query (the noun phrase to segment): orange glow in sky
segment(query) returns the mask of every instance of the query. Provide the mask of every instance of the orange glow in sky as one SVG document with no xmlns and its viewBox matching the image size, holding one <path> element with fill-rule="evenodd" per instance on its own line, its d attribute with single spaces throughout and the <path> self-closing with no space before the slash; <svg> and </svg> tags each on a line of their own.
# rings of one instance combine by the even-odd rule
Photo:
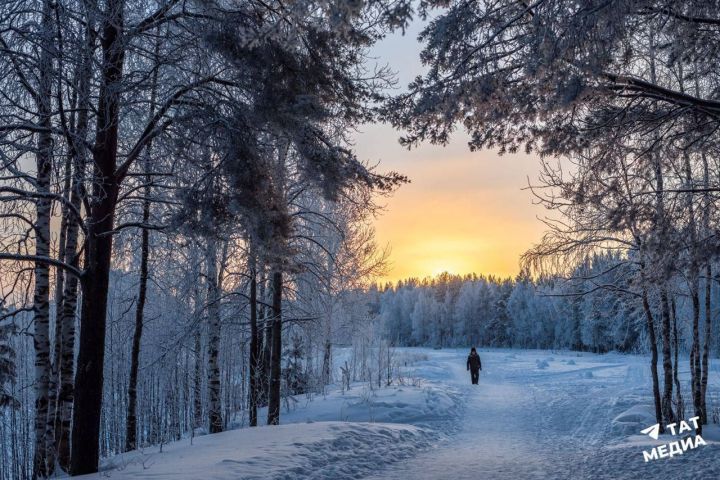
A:
<svg viewBox="0 0 720 480">
<path fill-rule="evenodd" d="M 355 149 L 360 158 L 379 163 L 380 171 L 395 170 L 409 177 L 413 183 L 402 186 L 391 199 L 383 199 L 387 210 L 375 222 L 378 244 L 391 247 L 389 271 L 383 281 L 435 275 L 446 271 L 457 274 L 474 273 L 513 276 L 519 273 L 519 256 L 541 239 L 545 227 L 539 219 L 547 213 L 542 207 L 534 205 L 531 192 L 522 189 L 537 178 L 540 162 L 537 157 L 522 154 L 500 156 L 491 151 L 469 152 L 467 137 L 460 131 L 446 148 L 425 144 L 409 151 L 397 143 L 401 133 L 384 124 L 364 125 L 355 138 Z M 419 59 L 421 47 L 416 38 L 424 23 L 418 20 L 412 23 L 405 34 L 396 33 L 383 40 L 371 52 L 368 66 L 388 66 L 397 73 L 397 94 L 403 91 L 409 82 L 424 71 Z"/>
<path fill-rule="evenodd" d="M 410 151 L 403 148 L 397 142 L 398 134 L 387 125 L 369 125 L 357 137 L 356 149 L 361 157 L 380 162 L 380 170 L 396 170 L 409 176 L 412 183 L 402 186 L 390 199 L 381 199 L 387 208 L 375 222 L 378 244 L 391 247 L 389 271 L 383 281 L 434 275 L 447 271 L 455 274 L 477 273 L 512 276 L 519 273 L 519 256 L 540 239 L 544 229 L 537 217 L 544 214 L 544 208 L 532 204 L 532 194 L 524 189 L 528 177 L 535 179 L 540 161 L 535 157 L 524 155 L 498 155 L 493 152 L 470 152 L 462 138 L 445 148 L 429 145 Z"/>
</svg>

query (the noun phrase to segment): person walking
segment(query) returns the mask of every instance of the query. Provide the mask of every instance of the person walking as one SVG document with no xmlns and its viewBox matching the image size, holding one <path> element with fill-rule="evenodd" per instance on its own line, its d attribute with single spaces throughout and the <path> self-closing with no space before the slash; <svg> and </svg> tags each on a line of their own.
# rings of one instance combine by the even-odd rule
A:
<svg viewBox="0 0 720 480">
<path fill-rule="evenodd" d="M 482 370 L 481 365 L 481 361 L 480 357 L 477 352 L 475 347 L 472 347 L 469 355 L 467 361 L 467 370 L 471 372 L 471 378 L 472 384 L 477 385 L 479 381 L 479 372 Z"/>
</svg>

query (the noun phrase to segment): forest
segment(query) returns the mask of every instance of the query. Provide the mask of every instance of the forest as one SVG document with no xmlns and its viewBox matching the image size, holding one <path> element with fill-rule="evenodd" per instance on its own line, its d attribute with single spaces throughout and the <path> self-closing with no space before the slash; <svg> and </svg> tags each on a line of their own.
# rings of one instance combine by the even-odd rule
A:
<svg viewBox="0 0 720 480">
<path fill-rule="evenodd" d="M 11 0 L 0 3 L 0 480 L 97 473 L 102 459 L 124 452 L 230 429 L 281 424 L 283 407 L 296 395 L 320 391 L 338 380 L 376 382 L 390 369 L 391 349 L 399 346 L 536 348 L 647 353 L 656 421 L 662 426 L 693 414 L 705 425 L 717 423 L 707 402 L 711 360 L 719 355 L 720 149 L 720 4 L 715 0 L 539 0 L 532 2 L 509 0 L 294 0 Z M 469 134 L 469 149 L 509 153 L 537 154 L 542 172 L 527 188 L 547 211 L 546 234 L 522 257 L 517 278 L 451 274 L 378 286 L 391 252 L 376 240 L 372 219 L 381 214 L 383 201 L 411 179 L 354 153 L 353 133 L 374 121 L 392 124 L 406 148 L 426 142 L 445 146 L 459 128 Z M 424 21 L 421 59 L 426 72 L 398 91 L 392 66 L 377 66 L 368 56 L 373 45 L 417 19 Z M 351 361 L 337 366 L 332 353 L 339 346 L 351 348 Z M 690 384 L 679 380 L 680 362 L 689 359 Z"/>
<path fill-rule="evenodd" d="M 601 353 L 611 352 L 640 353 L 648 352 L 650 347 L 645 314 L 640 297 L 632 293 L 627 281 L 616 272 L 622 268 L 623 259 L 614 255 L 598 255 L 589 259 L 574 270 L 571 277 L 534 278 L 522 274 L 513 279 L 488 276 L 443 274 L 422 279 L 411 278 L 368 291 L 369 312 L 385 337 L 395 346 L 464 347 L 476 345 L 501 348 L 574 350 Z M 691 351 L 693 305 L 686 286 L 678 282 L 672 282 L 671 296 L 671 351 L 686 354 Z M 709 302 L 705 302 L 705 289 L 700 294 L 700 305 L 709 306 L 710 319 L 715 317 L 719 309 L 716 280 L 710 284 Z M 720 342 L 717 322 L 712 322 L 709 334 L 709 354 L 716 359 L 720 350 Z M 661 315 L 661 297 L 656 295 L 647 297 L 651 315 Z M 662 336 L 660 325 L 654 324 L 656 339 Z"/>
</svg>

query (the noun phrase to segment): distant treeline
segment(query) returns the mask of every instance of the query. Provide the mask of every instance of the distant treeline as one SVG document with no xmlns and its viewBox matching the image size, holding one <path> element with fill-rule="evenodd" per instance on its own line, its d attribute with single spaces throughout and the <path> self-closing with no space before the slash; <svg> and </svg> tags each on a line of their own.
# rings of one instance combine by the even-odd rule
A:
<svg viewBox="0 0 720 480">
<path fill-rule="evenodd" d="M 522 274 L 513 279 L 479 275 L 457 275 L 446 273 L 431 278 L 403 280 L 380 288 L 374 299 L 374 309 L 388 339 L 398 346 L 430 346 L 451 347 L 472 345 L 498 347 L 537 348 L 557 348 L 603 352 L 614 350 L 624 352 L 647 352 L 647 324 L 643 315 L 641 299 L 632 293 L 626 277 L 626 259 L 609 254 L 595 256 L 577 267 L 569 279 L 559 278 L 534 279 Z M 679 292 L 675 309 L 681 350 L 688 351 L 691 325 L 691 302 Z M 719 307 L 714 286 L 710 304 L 714 315 Z M 650 298 L 653 311 L 659 311 L 659 299 Z"/>
</svg>

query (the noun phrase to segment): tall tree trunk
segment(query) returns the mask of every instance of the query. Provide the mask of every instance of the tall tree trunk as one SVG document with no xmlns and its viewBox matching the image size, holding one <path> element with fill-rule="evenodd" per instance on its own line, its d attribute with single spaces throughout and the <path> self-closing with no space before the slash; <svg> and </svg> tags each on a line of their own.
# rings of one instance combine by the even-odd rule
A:
<svg viewBox="0 0 720 480">
<path fill-rule="evenodd" d="M 61 328 L 61 346 L 59 372 L 59 389 L 55 439 L 59 465 L 67 472 L 70 468 L 70 440 L 74 393 L 74 384 L 75 330 L 78 290 L 78 278 L 68 274 L 64 287 L 62 307 L 62 313 L 60 318 Z M 79 255 L 77 251 L 78 235 L 78 228 L 76 224 L 69 227 L 66 248 L 66 258 L 73 258 L 68 262 L 76 268 L 79 264 Z"/>
<path fill-rule="evenodd" d="M 257 260 L 255 254 L 251 249 L 248 260 L 249 264 L 250 286 L 250 333 L 251 337 L 250 342 L 249 377 L 249 422 L 250 426 L 257 426 L 257 413 L 259 393 L 259 380 L 260 354 L 260 336 L 257 319 Z"/>
<path fill-rule="evenodd" d="M 94 168 L 93 179 L 93 202 L 88 217 L 88 232 L 85 251 L 86 265 L 84 277 L 79 349 L 75 382 L 75 402 L 73 412 L 71 470 L 73 475 L 92 473 L 98 471 L 99 455 L 99 440 L 102 402 L 107 298 L 112 250 L 112 234 L 119 188 L 115 170 L 116 166 L 118 141 L 120 86 L 124 61 L 124 40 L 122 36 L 124 25 L 124 0 L 108 0 L 101 28 L 102 62 L 101 82 L 97 110 L 95 147 L 93 151 Z"/>
<path fill-rule="evenodd" d="M 700 285 L 699 279 L 700 273 L 699 258 L 701 254 L 698 242 L 698 234 L 692 193 L 687 193 L 686 198 L 686 206 L 688 214 L 688 233 L 690 244 L 690 262 L 688 276 L 689 287 L 693 310 L 692 317 L 692 341 L 691 363 L 692 389 L 694 409 L 694 414 L 702 419 L 703 415 L 701 380 L 702 376 L 700 354 L 701 349 L 699 331 L 700 301 L 699 297 Z M 686 188 L 693 189 L 693 181 L 689 153 L 683 152 L 686 181 Z M 702 423 L 697 433 L 702 434 Z"/>
<path fill-rule="evenodd" d="M 331 379 L 331 363 L 332 345 L 329 335 L 324 342 L 323 362 L 322 367 L 322 377 L 323 387 L 329 384 Z"/>
<path fill-rule="evenodd" d="M 709 368 L 709 361 L 710 345 L 712 334 L 711 292 L 712 288 L 712 268 L 709 262 L 706 265 L 705 302 L 705 323 L 704 340 L 701 370 L 702 372 L 700 392 L 701 398 L 701 410 L 702 414 L 701 419 L 702 424 L 707 424 L 708 420 L 706 398 Z"/>
<path fill-rule="evenodd" d="M 259 395 L 258 406 L 266 406 L 268 402 L 269 392 L 270 363 L 272 335 L 272 325 L 270 316 L 267 314 L 268 310 L 266 306 L 266 284 L 265 269 L 263 266 L 260 270 L 258 296 L 260 303 L 258 310 L 258 316 L 259 330 L 258 335 L 262 342 L 260 349 L 260 364 L 258 373 Z"/>
<path fill-rule="evenodd" d="M 673 368 L 670 344 L 670 316 L 667 292 L 667 280 L 663 271 L 659 280 L 660 294 L 660 308 L 664 380 L 664 386 L 662 400 L 662 407 L 664 419 L 666 424 L 674 422 L 674 413 L 672 408 Z M 664 182 L 662 166 L 662 158 L 657 153 L 654 157 L 654 169 L 656 188 L 656 206 L 654 229 L 660 242 L 667 240 L 667 221 L 664 200 Z M 658 257 L 665 261 L 661 253 Z M 666 264 L 659 267 L 665 268 Z"/>
<path fill-rule="evenodd" d="M 203 361 L 201 337 L 201 330 L 198 324 L 194 337 L 194 348 L 195 360 L 194 369 L 193 392 L 193 429 L 202 427 L 203 422 L 202 407 L 202 367 Z"/>
<path fill-rule="evenodd" d="M 34 269 L 33 325 L 34 329 L 33 338 L 35 354 L 35 418 L 34 422 L 35 442 L 33 469 L 33 478 L 45 478 L 52 474 L 55 466 L 54 425 L 54 418 L 51 414 L 51 378 L 52 374 L 50 332 L 49 283 L 49 267 L 46 261 L 36 261 Z M 51 254 L 50 249 L 51 185 L 52 163 L 51 111 L 52 59 L 50 52 L 53 41 L 53 7 L 50 0 L 46 0 L 43 5 L 41 29 L 42 44 L 39 65 L 39 82 L 37 103 L 38 113 L 38 123 L 44 130 L 38 134 L 36 159 L 37 173 L 36 183 L 38 196 L 36 200 L 35 243 L 35 255 L 40 258 L 49 258 Z"/>
<path fill-rule="evenodd" d="M 659 243 L 667 241 L 667 221 L 664 200 L 664 183 L 662 157 L 658 154 L 654 154 L 652 158 L 655 184 L 655 215 L 653 227 L 654 233 Z M 651 334 L 652 352 L 652 360 L 653 392 L 655 397 L 656 415 L 657 420 L 660 425 L 660 431 L 664 433 L 664 423 L 662 419 L 662 413 L 668 414 L 661 407 L 667 407 L 660 402 L 659 389 L 659 382 L 657 376 L 657 342 L 654 330 Z M 656 55 L 654 35 L 650 34 L 650 75 L 652 80 L 656 81 Z M 654 323 L 647 298 L 647 284 L 644 279 L 643 303 L 649 327 L 653 327 Z M 663 340 L 663 356 L 665 372 L 666 388 L 668 371 L 666 363 L 668 357 L 665 347 L 665 318 L 662 322 Z M 666 282 L 666 278 L 662 277 L 660 282 L 663 295 Z M 665 306 L 661 304 L 661 316 L 664 317 Z M 659 258 L 663 263 L 667 260 L 660 254 Z M 658 267 L 662 270 L 667 270 L 666 265 L 662 265 Z M 658 254 L 657 250 L 650 253 Z M 642 268 L 644 274 L 644 264 Z M 667 400 L 663 396 L 663 401 Z"/>
<path fill-rule="evenodd" d="M 705 327 L 704 342 L 701 368 L 702 374 L 700 390 L 701 398 L 701 423 L 704 425 L 708 423 L 708 419 L 706 398 L 709 369 L 709 363 L 710 343 L 712 335 L 712 316 L 711 305 L 712 283 L 712 267 L 709 258 L 705 258 L 706 265 L 705 266 L 706 281 L 705 286 Z M 703 227 L 703 241 L 704 245 L 698 245 L 698 249 L 705 250 L 708 248 L 707 239 L 714 237 L 710 227 L 710 217 L 713 206 L 713 200 L 709 191 L 710 185 L 710 172 L 708 159 L 705 150 L 700 153 L 703 167 L 703 181 L 704 187 L 708 190 L 704 193 L 703 200 L 703 215 L 702 219 Z M 701 88 L 700 87 L 697 75 L 695 78 L 695 88 L 697 94 Z"/>
<path fill-rule="evenodd" d="M 147 294 L 149 243 L 149 230 L 143 227 L 142 231 L 140 272 L 138 298 L 135 319 L 135 327 L 132 346 L 130 372 L 129 376 L 125 451 L 135 450 L 137 446 L 137 388 L 141 341 L 143 332 L 144 312 Z M 150 216 L 150 205 L 147 188 L 143 208 L 142 218 L 143 224 L 147 224 Z"/>
<path fill-rule="evenodd" d="M 671 330 L 670 307 L 666 287 L 662 286 L 660 290 L 661 304 L 662 332 L 662 349 L 663 355 L 664 385 L 662 400 L 662 406 L 664 417 L 666 424 L 675 423 L 675 414 L 672 407 L 673 375 L 673 367 L 671 349 Z"/>
<path fill-rule="evenodd" d="M 74 389 L 75 401 L 73 411 L 71 471 L 73 475 L 77 475 L 96 472 L 98 468 L 99 455 L 98 451 L 102 400 L 107 297 L 109 281 L 112 240 L 110 235 L 100 235 L 100 232 L 108 232 L 112 230 L 114 207 L 114 202 L 102 202 L 94 208 L 91 218 L 98 220 L 88 227 L 88 236 L 86 244 L 86 276 L 83 282 L 83 291 L 79 349 Z M 116 185 L 105 183 L 111 197 L 118 198 Z"/>
<path fill-rule="evenodd" d="M 282 341 L 281 337 L 282 321 L 282 289 L 283 285 L 282 272 L 276 268 L 272 274 L 272 347 L 271 351 L 268 412 L 267 425 L 279 425 L 281 391 L 281 377 Z"/>
<path fill-rule="evenodd" d="M 61 310 L 58 318 L 59 330 L 58 383 L 59 387 L 55 425 L 55 439 L 59 465 L 67 472 L 70 467 L 70 434 L 72 413 L 75 346 L 75 330 L 78 290 L 78 278 L 73 275 L 67 275 L 63 287 Z M 73 267 L 79 267 L 78 238 L 79 231 L 78 220 L 70 218 L 68 222 L 65 246 L 65 261 Z M 77 159 L 70 202 L 79 212 L 81 200 L 79 190 L 84 176 L 85 164 L 84 159 Z"/>
<path fill-rule="evenodd" d="M 679 371 L 679 341 L 677 327 L 677 314 L 675 298 L 672 297 L 671 306 L 673 337 L 674 363 L 675 367 L 673 371 L 673 378 L 675 386 L 676 396 L 676 413 L 679 419 L 683 419 L 685 416 L 684 400 L 682 394 L 681 386 L 678 373 Z"/>
<path fill-rule="evenodd" d="M 692 284 L 690 290 L 692 302 L 692 318 L 693 332 L 692 330 L 693 341 L 691 355 L 691 382 L 694 410 L 694 414 L 702 418 L 701 385 L 701 374 L 700 352 L 699 329 L 700 304 L 698 291 L 699 287 L 698 278 L 691 273 L 690 275 Z M 702 433 L 700 428 L 697 433 Z"/>
<path fill-rule="evenodd" d="M 221 432 L 223 427 L 221 408 L 221 388 L 219 354 L 219 349 L 221 329 L 220 320 L 220 295 L 218 281 L 217 252 L 217 240 L 211 237 L 208 241 L 206 260 L 207 260 L 207 272 L 208 290 L 207 294 L 208 306 L 208 341 L 207 345 L 208 357 L 208 375 L 207 380 L 208 402 L 209 432 L 214 433 Z"/>
<path fill-rule="evenodd" d="M 650 342 L 651 354 L 650 366 L 652 379 L 653 395 L 656 416 L 656 420 L 660 427 L 661 432 L 664 432 L 664 428 L 661 399 L 659 385 L 659 379 L 657 367 L 658 357 L 658 349 L 654 323 L 654 318 L 649 304 L 647 291 L 643 288 L 642 299 L 643 309 L 645 313 L 648 332 L 648 337 Z"/>
<path fill-rule="evenodd" d="M 65 277 L 65 270 L 59 266 L 55 270 L 56 275 L 55 286 L 55 326 L 52 381 L 50 389 L 52 401 L 50 415 L 53 420 L 53 430 L 55 437 L 56 453 L 57 455 L 57 441 L 59 406 L 60 374 L 60 367 L 62 360 L 62 324 L 61 319 Z M 72 165 L 73 161 L 72 155 L 67 155 L 64 167 L 64 177 L 62 191 L 63 204 L 61 210 L 61 221 L 57 254 L 59 262 L 66 262 L 66 251 L 67 235 L 71 214 L 65 202 L 70 203 L 73 171 Z"/>
<path fill-rule="evenodd" d="M 197 429 L 203 427 L 202 378 L 204 361 L 202 347 L 202 331 L 203 319 L 205 312 L 205 307 L 201 292 L 201 284 L 194 281 L 192 291 L 193 308 L 192 315 L 192 324 L 194 325 L 193 338 L 193 349 L 194 359 L 192 383 L 193 412 L 192 421 L 192 426 L 193 432 Z M 197 243 L 192 242 L 190 248 L 190 262 L 192 275 L 196 278 L 202 278 L 202 264 L 199 260 L 199 247 Z"/>
<path fill-rule="evenodd" d="M 331 298 L 325 303 L 324 328 L 324 332 L 323 355 L 321 377 L 323 388 L 331 382 L 332 358 L 332 325 L 335 308 L 335 301 Z M 333 265 L 328 265 L 329 269 L 333 269 Z"/>
<path fill-rule="evenodd" d="M 142 228 L 140 274 L 138 292 L 138 300 L 135 318 L 135 326 L 131 356 L 131 362 L 128 391 L 125 452 L 137 449 L 137 387 L 141 342 L 143 332 L 144 312 L 147 294 L 149 247 L 149 232 L 148 228 Z M 151 189 L 151 169 L 150 165 L 152 153 L 152 143 L 148 142 L 144 165 L 145 175 L 143 193 L 142 223 L 145 227 L 149 222 L 151 205 L 150 201 Z M 155 111 L 155 106 L 158 76 L 159 69 L 155 68 L 152 74 L 149 115 L 149 119 L 153 118 Z M 154 49 L 154 55 L 157 62 L 161 41 L 161 36 L 157 34 Z"/>
<path fill-rule="evenodd" d="M 63 287 L 60 317 L 60 337 L 59 390 L 57 410 L 55 438 L 59 465 L 66 471 L 70 471 L 71 455 L 71 433 L 74 391 L 75 334 L 79 279 L 73 275 L 67 275 Z M 87 159 L 86 147 L 82 144 L 88 135 L 90 83 L 92 71 L 92 53 L 95 43 L 95 32 L 92 12 L 86 12 L 84 47 L 77 77 L 77 121 L 74 138 L 79 141 L 69 143 L 69 157 L 73 157 L 73 176 L 70 197 L 70 203 L 73 211 L 79 212 L 81 208 Z M 72 215 L 68 217 L 65 244 L 64 260 L 73 267 L 78 267 L 80 263 L 80 255 L 78 251 L 80 219 Z"/>
</svg>

